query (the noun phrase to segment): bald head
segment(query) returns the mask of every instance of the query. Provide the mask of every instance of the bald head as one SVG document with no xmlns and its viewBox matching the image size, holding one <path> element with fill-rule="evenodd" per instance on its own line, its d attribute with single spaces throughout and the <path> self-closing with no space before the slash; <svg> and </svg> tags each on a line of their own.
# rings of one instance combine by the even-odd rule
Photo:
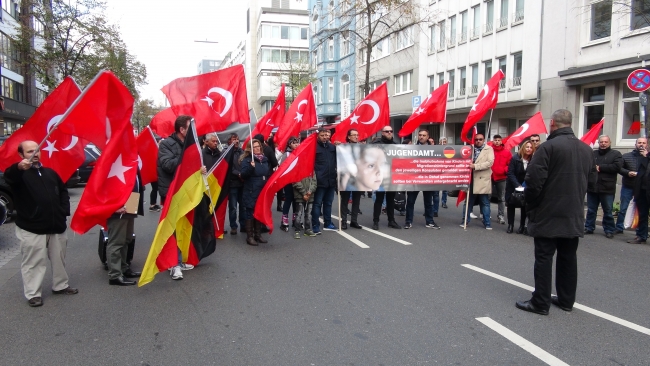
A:
<svg viewBox="0 0 650 366">
<path fill-rule="evenodd" d="M 30 159 L 34 162 L 38 162 L 40 157 L 40 152 L 38 149 L 38 144 L 34 141 L 27 140 L 22 142 L 18 145 L 18 152 L 22 159 Z"/>
</svg>

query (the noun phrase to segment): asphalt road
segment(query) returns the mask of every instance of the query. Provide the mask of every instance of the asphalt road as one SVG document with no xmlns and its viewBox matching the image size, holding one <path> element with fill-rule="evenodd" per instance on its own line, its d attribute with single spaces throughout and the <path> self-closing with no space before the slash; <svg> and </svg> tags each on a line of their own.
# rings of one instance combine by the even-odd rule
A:
<svg viewBox="0 0 650 366">
<path fill-rule="evenodd" d="M 72 286 L 81 289 L 76 296 L 53 296 L 49 290 L 50 273 L 46 279 L 43 308 L 29 308 L 23 296 L 18 256 L 0 269 L 8 276 L 0 284 L 0 365 L 46 364 L 51 365 L 540 365 L 650 365 L 650 245 L 629 245 L 624 242 L 634 236 L 628 232 L 609 241 L 600 230 L 581 241 L 578 251 L 579 266 L 578 303 L 584 306 L 569 313 L 552 306 L 549 317 L 516 310 L 515 301 L 530 298 L 530 291 L 520 286 L 533 286 L 533 245 L 531 237 L 505 233 L 505 226 L 493 223 L 494 231 L 483 230 L 480 220 L 473 220 L 466 232 L 459 227 L 461 214 L 452 197 L 437 221 L 442 230 L 425 229 L 421 196 L 416 205 L 414 228 L 407 230 L 389 229 L 385 215 L 381 217 L 380 232 L 401 239 L 405 244 L 366 230 L 347 229 L 356 243 L 336 232 L 325 232 L 318 237 L 293 239 L 292 234 L 276 230 L 265 245 L 252 247 L 245 244 L 245 234 L 226 235 L 213 254 L 179 281 L 172 281 L 167 272 L 159 273 L 152 283 L 141 288 L 110 286 L 97 255 L 98 228 L 82 236 L 69 234 L 67 261 Z M 160 214 L 148 212 L 136 222 L 137 243 L 133 267 L 142 268 Z M 362 199 L 360 224 L 371 226 L 371 199 Z M 0 240 L 13 233 L 12 223 L 0 230 Z M 73 195 L 78 200 L 82 188 L 75 188 Z"/>
</svg>

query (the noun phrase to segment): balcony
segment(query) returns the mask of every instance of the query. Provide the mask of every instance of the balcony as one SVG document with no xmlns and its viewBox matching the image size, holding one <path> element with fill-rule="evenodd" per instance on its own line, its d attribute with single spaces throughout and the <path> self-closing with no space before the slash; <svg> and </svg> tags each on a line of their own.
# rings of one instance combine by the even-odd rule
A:
<svg viewBox="0 0 650 366">
<path fill-rule="evenodd" d="M 470 95 L 476 95 L 478 92 L 478 85 L 472 85 L 470 89 Z"/>
<path fill-rule="evenodd" d="M 452 34 L 447 40 L 447 47 L 454 47 L 456 44 L 456 38 L 455 34 Z"/>
<path fill-rule="evenodd" d="M 470 40 L 473 40 L 478 39 L 481 31 L 481 27 L 474 27 L 476 28 L 472 28 L 470 32 Z"/>
<path fill-rule="evenodd" d="M 499 90 L 505 90 L 506 86 L 506 81 L 507 80 L 504 79 L 500 80 L 499 85 Z"/>
<path fill-rule="evenodd" d="M 501 19 L 497 19 L 495 25 L 496 23 L 497 29 L 495 30 L 500 31 L 506 29 L 508 26 L 508 18 L 499 18 Z"/>
<path fill-rule="evenodd" d="M 459 44 L 463 44 L 463 43 L 467 42 L 467 35 L 468 37 L 467 30 L 465 29 L 461 32 L 459 40 Z"/>
<path fill-rule="evenodd" d="M 511 79 L 511 87 L 514 88 L 520 88 L 521 86 L 521 76 L 519 76 Z"/>
<path fill-rule="evenodd" d="M 524 18 L 524 9 L 519 9 L 521 10 L 517 10 L 514 14 L 513 12 L 513 24 L 517 24 L 518 23 L 523 22 Z"/>
<path fill-rule="evenodd" d="M 460 97 L 464 97 L 466 93 L 466 89 L 464 88 L 462 88 L 458 90 L 458 96 Z"/>
<path fill-rule="evenodd" d="M 451 87 L 448 91 L 448 98 L 450 99 L 454 98 L 455 95 L 453 87 L 452 89 Z"/>
<path fill-rule="evenodd" d="M 483 34 L 486 35 L 492 34 L 494 31 L 494 24 L 490 22 L 483 25 Z"/>
</svg>

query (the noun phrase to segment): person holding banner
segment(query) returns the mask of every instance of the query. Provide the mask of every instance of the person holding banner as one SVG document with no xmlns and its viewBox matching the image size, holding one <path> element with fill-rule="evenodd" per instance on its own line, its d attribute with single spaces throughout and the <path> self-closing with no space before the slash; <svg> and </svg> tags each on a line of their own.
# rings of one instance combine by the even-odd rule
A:
<svg viewBox="0 0 650 366">
<path fill-rule="evenodd" d="M 425 219 L 426 223 L 425 228 L 439 229 L 441 228 L 434 222 L 434 216 L 437 216 L 437 208 L 435 204 L 439 202 L 439 191 L 423 191 Z M 404 229 L 410 229 L 412 226 L 415 202 L 419 194 L 419 191 L 407 191 L 406 214 Z M 415 145 L 433 145 L 432 141 L 429 137 L 429 132 L 425 129 L 420 129 L 418 132 L 418 140 Z"/>
<path fill-rule="evenodd" d="M 463 213 L 466 213 L 465 205 L 468 204 L 471 209 L 474 205 L 474 201 L 478 200 L 481 212 L 483 216 L 483 224 L 486 230 L 492 230 L 490 219 L 490 196 L 492 192 L 492 166 L 495 160 L 493 148 L 485 143 L 485 139 L 483 134 L 476 134 L 474 141 L 473 163 L 470 164 L 470 168 L 473 172 L 472 181 L 470 185 L 470 189 L 468 198 L 463 208 Z M 471 217 L 468 212 L 466 219 L 467 225 L 470 221 Z M 459 225 L 464 228 L 464 224 Z"/>
<path fill-rule="evenodd" d="M 372 230 L 379 230 L 379 219 L 384 198 L 386 198 L 386 211 L 388 218 L 388 226 L 397 229 L 401 229 L 401 226 L 396 222 L 394 217 L 395 197 L 396 192 L 377 191 L 375 193 L 376 197 L 373 209 L 373 223 Z M 381 138 L 374 142 L 374 144 L 397 144 L 393 139 L 393 129 L 390 125 L 382 127 Z"/>
<path fill-rule="evenodd" d="M 358 224 L 357 219 L 359 212 L 361 193 L 367 189 L 362 187 L 361 191 L 357 190 L 351 191 L 346 189 L 341 191 L 340 192 L 341 221 L 341 229 L 344 230 L 348 229 L 347 222 L 347 217 L 349 213 L 351 217 L 350 226 L 351 227 L 361 230 L 362 226 Z M 349 144 L 357 144 L 359 135 L 358 131 L 355 129 L 351 129 L 347 131 L 346 142 Z M 352 210 L 351 214 L 348 207 L 348 203 L 350 199 L 352 195 Z M 359 168 L 360 163 L 357 163 L 357 168 Z"/>
<path fill-rule="evenodd" d="M 443 190 L 441 193 L 441 206 L 442 208 L 446 209 L 448 208 L 447 204 L 448 192 L 447 190 Z M 445 137 L 441 137 L 439 141 L 439 144 L 442 145 L 447 145 L 447 138 Z"/>
</svg>

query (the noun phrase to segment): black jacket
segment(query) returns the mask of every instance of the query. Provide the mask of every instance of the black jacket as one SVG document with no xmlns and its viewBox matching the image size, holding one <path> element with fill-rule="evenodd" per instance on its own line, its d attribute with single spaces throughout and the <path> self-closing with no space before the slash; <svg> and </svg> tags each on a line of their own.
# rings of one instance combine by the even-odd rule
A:
<svg viewBox="0 0 650 366">
<path fill-rule="evenodd" d="M 314 170 L 316 174 L 317 187 L 337 187 L 337 167 L 336 146 L 328 142 L 324 143 L 317 141 Z"/>
<path fill-rule="evenodd" d="M 622 176 L 622 185 L 628 188 L 634 188 L 635 184 L 636 177 L 631 177 L 628 175 L 630 171 L 638 172 L 639 167 L 642 159 L 644 159 L 642 155 L 636 150 L 631 151 L 622 155 L 623 163 L 622 167 L 619 172 Z"/>
<path fill-rule="evenodd" d="M 180 161 L 184 145 L 176 135 L 177 134 L 172 134 L 170 137 L 165 139 L 160 142 L 159 147 L 157 166 L 158 180 L 158 190 L 161 197 L 166 197 L 170 185 L 173 180 L 177 168 L 180 163 Z"/>
<path fill-rule="evenodd" d="M 241 163 L 241 175 L 244 181 L 243 202 L 244 207 L 251 209 L 254 208 L 260 193 L 267 181 L 271 171 L 268 163 L 268 159 L 264 156 L 261 161 L 255 157 L 255 167 L 251 166 L 252 156 L 246 156 Z"/>
<path fill-rule="evenodd" d="M 524 184 L 526 174 L 526 170 L 524 167 L 523 161 L 519 155 L 520 154 L 514 154 L 509 164 L 508 168 L 506 184 L 505 193 L 505 201 L 508 202 L 511 194 L 516 190 L 514 189 Z"/>
<path fill-rule="evenodd" d="M 565 238 L 583 237 L 585 217 L 584 210 L 584 201 L 587 189 L 593 187 L 597 179 L 597 174 L 592 149 L 576 137 L 570 127 L 557 129 L 549 135 L 547 141 L 540 145 L 528 166 L 525 179 L 526 186 L 525 193 L 526 206 L 529 219 L 528 231 L 532 237 Z"/>
<path fill-rule="evenodd" d="M 202 151 L 202 153 L 203 163 L 207 170 L 209 171 L 214 165 L 220 157 L 221 156 L 221 152 L 217 149 L 213 150 L 211 149 L 207 146 L 205 146 Z"/>
<path fill-rule="evenodd" d="M 623 159 L 621 154 L 619 151 L 611 149 L 611 147 L 606 149 L 600 149 L 593 151 L 594 158 L 599 169 L 597 182 L 594 188 L 589 190 L 590 193 L 611 194 L 616 194 L 616 185 L 617 177 L 623 165 Z"/>
<path fill-rule="evenodd" d="M 11 187 L 14 195 L 14 206 L 17 210 L 16 225 L 22 229 L 38 235 L 51 234 L 60 234 L 65 232 L 67 228 L 66 217 L 70 215 L 70 205 L 68 191 L 64 183 L 54 170 L 45 167 L 31 168 L 25 171 L 19 169 L 16 162 L 5 171 L 4 178 Z"/>
<path fill-rule="evenodd" d="M 232 164 L 230 167 L 230 171 L 229 175 L 230 181 L 230 187 L 243 187 L 243 181 L 240 177 L 241 171 L 241 165 L 239 160 L 241 156 L 244 152 L 241 148 L 232 146 L 233 151 Z"/>
</svg>

